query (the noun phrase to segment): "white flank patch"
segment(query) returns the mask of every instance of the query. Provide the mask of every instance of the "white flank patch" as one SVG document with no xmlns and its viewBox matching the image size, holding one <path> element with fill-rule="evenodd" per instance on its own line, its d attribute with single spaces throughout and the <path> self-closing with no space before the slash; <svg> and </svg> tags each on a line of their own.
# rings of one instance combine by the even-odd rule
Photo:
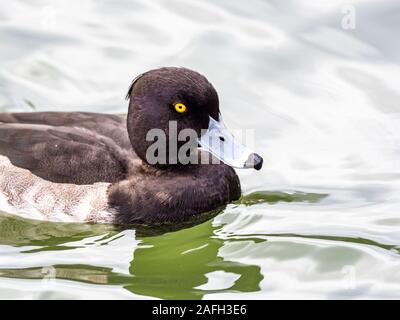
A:
<svg viewBox="0 0 400 320">
<path fill-rule="evenodd" d="M 7 157 L 0 155 L 0 210 L 9 213 L 32 219 L 65 222 L 96 222 L 107 223 L 112 222 L 114 213 L 108 209 L 107 202 L 107 189 L 110 183 L 97 183 L 90 185 L 76 185 L 72 184 L 56 183 L 45 180 L 33 174 L 28 170 L 17 167 L 12 164 Z"/>
</svg>

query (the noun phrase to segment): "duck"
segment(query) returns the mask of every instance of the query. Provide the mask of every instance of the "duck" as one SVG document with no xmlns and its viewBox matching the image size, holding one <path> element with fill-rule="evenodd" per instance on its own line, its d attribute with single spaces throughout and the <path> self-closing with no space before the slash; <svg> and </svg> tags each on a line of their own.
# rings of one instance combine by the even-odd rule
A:
<svg viewBox="0 0 400 320">
<path fill-rule="evenodd" d="M 31 219 L 65 222 L 108 223 L 119 225 L 140 224 L 176 223 L 225 206 L 241 196 L 240 180 L 234 168 L 261 170 L 263 158 L 241 144 L 229 131 L 222 121 L 217 91 L 205 76 L 191 69 L 180 67 L 162 67 L 142 73 L 132 81 L 126 97 L 129 103 L 127 116 L 86 112 L 32 112 L 0 113 L 0 211 Z M 180 139 L 182 133 L 186 138 Z"/>
</svg>

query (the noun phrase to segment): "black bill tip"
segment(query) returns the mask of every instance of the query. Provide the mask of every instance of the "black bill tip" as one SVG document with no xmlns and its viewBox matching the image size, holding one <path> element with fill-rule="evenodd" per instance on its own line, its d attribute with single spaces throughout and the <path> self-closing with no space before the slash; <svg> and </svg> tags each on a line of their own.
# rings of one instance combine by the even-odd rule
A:
<svg viewBox="0 0 400 320">
<path fill-rule="evenodd" d="M 253 153 L 249 155 L 248 159 L 245 164 L 245 167 L 248 167 L 253 168 L 257 170 L 259 170 L 262 168 L 263 162 L 263 158 L 259 155 L 255 153 Z"/>
</svg>

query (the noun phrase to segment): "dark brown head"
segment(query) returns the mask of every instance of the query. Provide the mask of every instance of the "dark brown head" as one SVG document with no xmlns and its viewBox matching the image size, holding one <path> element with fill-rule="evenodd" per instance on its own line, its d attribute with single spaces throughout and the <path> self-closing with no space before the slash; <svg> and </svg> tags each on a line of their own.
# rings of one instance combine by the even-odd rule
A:
<svg viewBox="0 0 400 320">
<path fill-rule="evenodd" d="M 170 147 L 171 129 L 171 122 L 176 125 L 177 134 L 186 129 L 192 129 L 199 138 L 193 142 L 199 143 L 212 154 L 228 164 L 235 166 L 229 163 L 228 159 L 212 148 L 202 143 L 202 129 L 209 129 L 212 121 L 216 130 L 209 136 L 225 143 L 229 143 L 232 138 L 223 126 L 217 129 L 220 118 L 220 112 L 217 92 L 204 76 L 194 71 L 185 68 L 165 67 L 146 72 L 135 79 L 129 89 L 127 97 L 130 101 L 127 123 L 128 131 L 132 146 L 139 157 L 144 161 L 148 162 L 147 155 L 148 148 L 156 142 L 147 135 L 153 129 L 161 129 L 166 134 L 165 147 L 166 159 L 170 159 L 169 152 L 176 149 Z M 261 168 L 262 158 L 257 155 L 249 153 L 243 161 L 243 167 L 253 167 L 257 169 Z M 178 149 L 188 141 L 174 141 Z M 173 156 L 175 163 L 180 163 L 179 157 Z"/>
</svg>

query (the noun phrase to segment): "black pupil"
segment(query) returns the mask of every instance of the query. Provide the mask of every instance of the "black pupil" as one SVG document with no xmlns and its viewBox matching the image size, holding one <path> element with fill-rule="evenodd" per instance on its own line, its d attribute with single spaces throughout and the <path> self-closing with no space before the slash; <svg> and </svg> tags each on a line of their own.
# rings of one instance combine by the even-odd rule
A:
<svg viewBox="0 0 400 320">
<path fill-rule="evenodd" d="M 219 137 L 220 141 L 225 142 L 225 138 L 221 136 Z"/>
</svg>

